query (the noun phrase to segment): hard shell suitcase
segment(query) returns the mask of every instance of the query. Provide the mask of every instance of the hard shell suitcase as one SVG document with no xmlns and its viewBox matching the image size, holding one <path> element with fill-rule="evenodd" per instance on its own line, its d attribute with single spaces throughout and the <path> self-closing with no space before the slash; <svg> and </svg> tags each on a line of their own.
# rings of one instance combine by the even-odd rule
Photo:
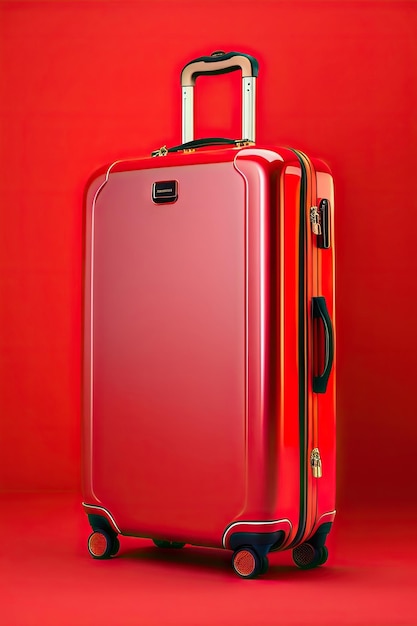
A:
<svg viewBox="0 0 417 626">
<path fill-rule="evenodd" d="M 234 52 L 192 60 L 182 71 L 183 144 L 172 149 L 161 148 L 148 158 L 118 161 L 93 175 L 86 191 L 83 376 L 83 505 L 93 531 L 87 543 L 92 557 L 106 559 L 118 553 L 118 534 L 152 539 L 157 546 L 178 548 L 188 544 L 233 550 L 232 567 L 244 579 L 267 572 L 269 551 L 292 549 L 296 566 L 310 568 L 323 564 L 328 557 L 325 542 L 335 516 L 335 348 L 333 178 L 327 165 L 295 149 L 255 145 L 255 93 L 258 64 L 252 56 Z M 193 141 L 193 92 L 196 78 L 202 74 L 217 74 L 235 70 L 242 71 L 242 140 L 213 139 Z"/>
</svg>

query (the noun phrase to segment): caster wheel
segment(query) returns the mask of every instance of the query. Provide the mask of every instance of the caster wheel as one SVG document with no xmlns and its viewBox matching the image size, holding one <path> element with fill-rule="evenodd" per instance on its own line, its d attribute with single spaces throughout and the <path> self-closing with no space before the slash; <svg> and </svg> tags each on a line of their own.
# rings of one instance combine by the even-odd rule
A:
<svg viewBox="0 0 417 626">
<path fill-rule="evenodd" d="M 311 569 L 317 567 L 320 563 L 321 554 L 321 550 L 316 548 L 308 543 L 303 543 L 295 548 L 292 553 L 293 560 L 296 565 L 301 569 Z"/>
<path fill-rule="evenodd" d="M 115 556 L 118 552 L 120 548 L 120 544 L 119 540 L 117 536 L 114 536 L 113 540 L 112 547 L 110 555 L 113 556 Z"/>
<path fill-rule="evenodd" d="M 94 531 L 90 536 L 88 540 L 88 550 L 91 556 L 96 559 L 106 559 L 110 558 L 114 544 L 114 539 L 105 531 L 102 530 L 98 531 Z"/>
<path fill-rule="evenodd" d="M 320 548 L 320 556 L 318 565 L 322 565 L 327 562 L 328 556 L 328 550 L 326 546 L 324 546 Z"/>
<path fill-rule="evenodd" d="M 262 571 L 265 566 L 265 563 L 260 556 L 256 553 L 254 549 L 250 547 L 242 547 L 234 552 L 232 560 L 232 565 L 234 570 L 240 577 L 250 579 L 257 577 Z M 268 562 L 266 558 L 266 565 Z"/>
<path fill-rule="evenodd" d="M 265 556 L 263 557 L 262 558 L 262 566 L 260 572 L 261 575 L 266 573 L 268 569 L 269 565 L 269 562 L 267 557 Z"/>
<path fill-rule="evenodd" d="M 171 548 L 180 549 L 184 547 L 186 543 L 178 542 L 169 542 L 171 541 L 153 539 L 153 542 L 157 547 L 162 548 Z"/>
<path fill-rule="evenodd" d="M 163 540 L 161 540 L 153 539 L 153 543 L 156 544 L 154 545 L 160 548 L 167 548 L 171 547 L 171 542 Z"/>
</svg>

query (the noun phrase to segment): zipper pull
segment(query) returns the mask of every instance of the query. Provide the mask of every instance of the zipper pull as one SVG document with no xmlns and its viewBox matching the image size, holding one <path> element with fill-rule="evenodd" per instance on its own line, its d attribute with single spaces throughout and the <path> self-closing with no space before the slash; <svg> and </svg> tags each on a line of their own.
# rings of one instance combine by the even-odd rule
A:
<svg viewBox="0 0 417 626">
<path fill-rule="evenodd" d="M 312 206 L 310 209 L 310 220 L 312 224 L 312 233 L 318 236 L 322 234 L 322 232 L 320 220 L 320 213 L 317 206 Z"/>
<path fill-rule="evenodd" d="M 165 156 L 168 154 L 168 150 L 166 146 L 167 145 L 165 145 L 160 148 L 161 149 L 156 150 L 151 153 L 151 157 L 158 157 Z"/>
<path fill-rule="evenodd" d="M 314 448 L 311 453 L 310 458 L 310 462 L 312 467 L 313 475 L 314 478 L 321 478 L 322 476 L 322 463 L 320 455 L 320 452 L 318 448 Z"/>
</svg>

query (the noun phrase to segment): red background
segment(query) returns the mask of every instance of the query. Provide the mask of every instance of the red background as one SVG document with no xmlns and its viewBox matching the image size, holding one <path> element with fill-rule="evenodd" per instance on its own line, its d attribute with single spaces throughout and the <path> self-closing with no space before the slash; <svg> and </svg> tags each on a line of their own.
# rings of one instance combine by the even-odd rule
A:
<svg viewBox="0 0 417 626">
<path fill-rule="evenodd" d="M 405 2 L 195 1 L 109 2 L 79 1 L 67 2 L 1 2 L 0 41 L 1 120 L 0 329 L 0 490 L 78 490 L 79 484 L 82 203 L 83 188 L 90 174 L 98 167 L 117 158 L 141 156 L 162 145 L 180 142 L 180 108 L 179 71 L 188 59 L 220 49 L 253 53 L 261 61 L 258 88 L 258 143 L 291 145 L 326 159 L 332 167 L 336 183 L 338 390 L 339 507 L 387 502 L 408 502 L 415 492 L 415 447 L 417 423 L 415 396 L 417 329 L 416 264 L 417 96 L 417 2 Z M 200 78 L 197 88 L 198 135 L 239 136 L 239 76 L 234 74 L 215 79 Z"/>
</svg>

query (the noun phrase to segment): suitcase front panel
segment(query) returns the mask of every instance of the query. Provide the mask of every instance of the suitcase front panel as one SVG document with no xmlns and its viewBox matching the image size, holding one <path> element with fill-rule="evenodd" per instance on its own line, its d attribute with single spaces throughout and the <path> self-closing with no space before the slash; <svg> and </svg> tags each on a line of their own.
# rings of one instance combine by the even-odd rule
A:
<svg viewBox="0 0 417 626">
<path fill-rule="evenodd" d="M 112 175 L 96 199 L 93 221 L 92 321 L 92 493 L 111 511 L 123 533 L 146 536 L 177 537 L 218 546 L 224 529 L 244 506 L 246 449 L 245 394 L 245 243 L 244 184 L 229 162 L 203 167 L 196 166 L 125 172 Z M 150 196 L 154 181 L 178 180 L 178 200 L 171 204 L 155 204 Z"/>
</svg>

